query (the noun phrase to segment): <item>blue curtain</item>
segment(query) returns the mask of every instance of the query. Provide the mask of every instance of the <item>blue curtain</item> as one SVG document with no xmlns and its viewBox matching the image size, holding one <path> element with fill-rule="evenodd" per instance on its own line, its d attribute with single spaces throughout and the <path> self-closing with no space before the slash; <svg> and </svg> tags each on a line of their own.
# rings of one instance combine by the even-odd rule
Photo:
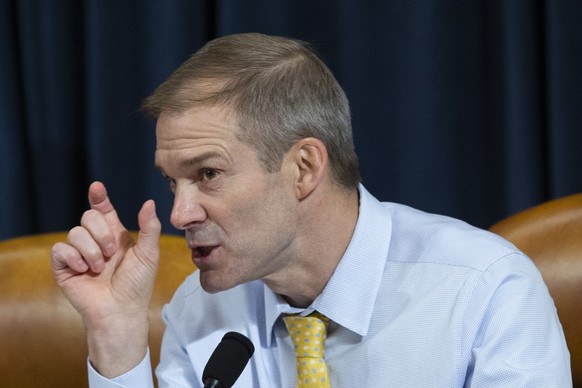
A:
<svg viewBox="0 0 582 388">
<path fill-rule="evenodd" d="M 166 1 L 68 0 L 55 1 L 1 0 L 0 27 L 0 239 L 42 231 L 65 230 L 77 224 L 86 206 L 86 188 L 92 180 L 104 181 L 125 225 L 136 229 L 136 214 L 144 199 L 156 199 L 166 232 L 173 232 L 168 220 L 172 198 L 166 184 L 153 166 L 154 125 L 138 112 L 140 102 L 179 64 L 211 38 L 233 33 L 253 31 L 295 37 L 311 43 L 338 77 L 351 101 L 355 139 L 365 186 L 381 200 L 401 202 L 428 211 L 458 217 L 485 228 L 498 219 L 548 199 L 582 191 L 582 28 L 582 2 L 573 1 L 334 0 L 170 0 Z"/>
</svg>

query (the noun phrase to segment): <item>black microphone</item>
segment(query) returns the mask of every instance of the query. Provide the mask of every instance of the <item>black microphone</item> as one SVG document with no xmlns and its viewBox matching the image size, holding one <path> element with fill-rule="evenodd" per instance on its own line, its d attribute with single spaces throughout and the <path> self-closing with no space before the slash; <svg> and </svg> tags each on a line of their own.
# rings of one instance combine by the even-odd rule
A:
<svg viewBox="0 0 582 388">
<path fill-rule="evenodd" d="M 250 358 L 254 352 L 254 347 L 251 341 L 245 336 L 236 332 L 227 332 L 210 357 L 203 372 L 202 380 L 205 388 L 230 388 L 236 381 L 244 369 Z"/>
</svg>

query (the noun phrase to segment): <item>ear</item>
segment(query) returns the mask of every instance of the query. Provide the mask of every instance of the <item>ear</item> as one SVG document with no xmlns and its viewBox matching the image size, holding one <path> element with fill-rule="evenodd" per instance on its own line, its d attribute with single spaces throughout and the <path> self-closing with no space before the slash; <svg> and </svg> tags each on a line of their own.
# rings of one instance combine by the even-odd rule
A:
<svg viewBox="0 0 582 388">
<path fill-rule="evenodd" d="M 294 182 L 296 190 L 296 195 L 299 200 L 304 199 L 320 185 L 327 175 L 328 165 L 328 155 L 326 147 L 319 139 L 313 138 L 304 138 L 295 144 L 291 151 L 292 162 L 296 173 L 294 178 Z"/>
</svg>

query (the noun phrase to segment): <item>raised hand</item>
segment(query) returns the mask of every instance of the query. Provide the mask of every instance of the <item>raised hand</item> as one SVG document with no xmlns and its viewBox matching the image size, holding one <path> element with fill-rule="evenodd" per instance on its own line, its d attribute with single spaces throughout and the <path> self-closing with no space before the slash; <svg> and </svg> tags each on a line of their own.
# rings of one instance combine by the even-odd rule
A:
<svg viewBox="0 0 582 388">
<path fill-rule="evenodd" d="M 90 360 L 99 372 L 107 377 L 116 376 L 130 369 L 142 360 L 147 351 L 148 319 L 148 310 L 159 259 L 160 222 L 156 215 L 154 202 L 150 200 L 144 203 L 138 215 L 139 233 L 136 243 L 120 221 L 103 184 L 96 182 L 89 187 L 90 209 L 82 216 L 81 225 L 71 229 L 66 243 L 56 243 L 52 250 L 51 263 L 55 279 L 71 303 L 83 317 L 87 330 Z"/>
</svg>

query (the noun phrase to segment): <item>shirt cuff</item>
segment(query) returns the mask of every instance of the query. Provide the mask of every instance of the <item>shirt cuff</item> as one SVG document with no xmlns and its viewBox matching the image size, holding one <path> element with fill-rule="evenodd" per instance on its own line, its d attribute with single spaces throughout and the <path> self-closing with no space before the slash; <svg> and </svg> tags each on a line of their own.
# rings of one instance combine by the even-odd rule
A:
<svg viewBox="0 0 582 388">
<path fill-rule="evenodd" d="M 149 350 L 149 348 L 145 357 L 138 365 L 131 370 L 119 376 L 112 379 L 108 379 L 102 376 L 94 369 L 89 360 L 87 360 L 89 387 L 92 388 L 111 388 L 115 387 L 130 388 L 154 388 Z"/>
</svg>

